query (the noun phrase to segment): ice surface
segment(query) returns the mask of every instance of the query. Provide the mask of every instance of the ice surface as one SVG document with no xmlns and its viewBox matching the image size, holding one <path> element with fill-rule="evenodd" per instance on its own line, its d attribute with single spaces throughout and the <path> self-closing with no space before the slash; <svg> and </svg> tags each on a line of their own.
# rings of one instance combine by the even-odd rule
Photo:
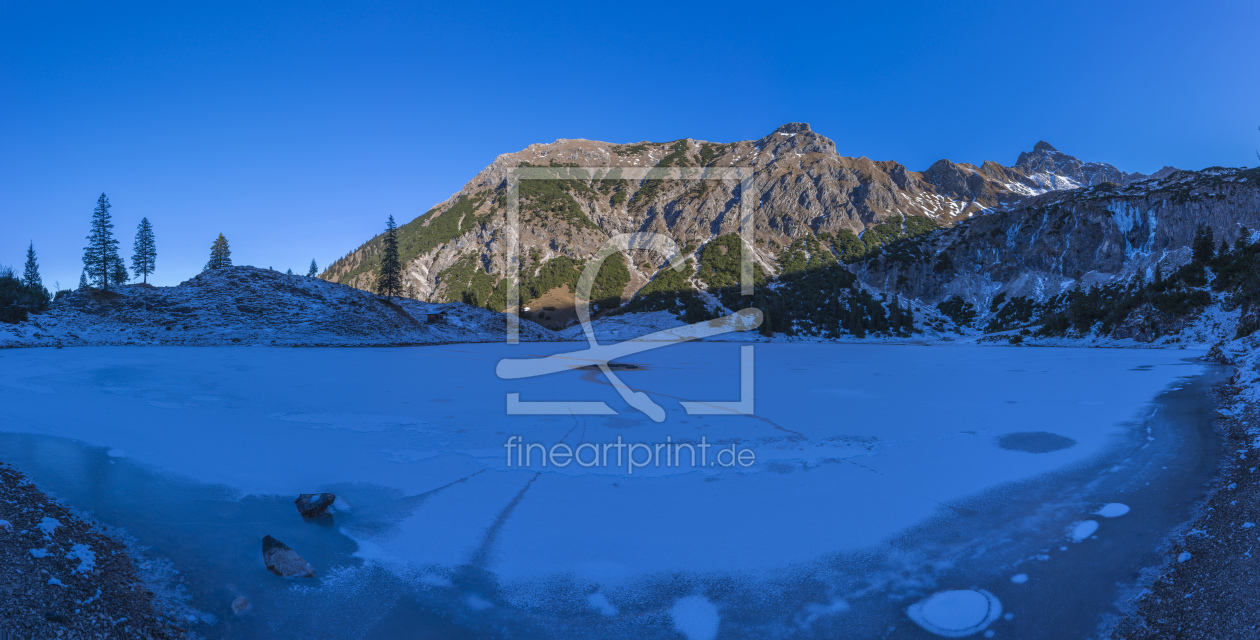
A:
<svg viewBox="0 0 1260 640">
<path fill-rule="evenodd" d="M 357 555 L 405 580 L 447 585 L 457 567 L 484 570 L 522 602 L 542 593 L 527 588 L 560 576 L 587 586 L 576 604 L 595 619 L 628 609 L 615 589 L 653 576 L 713 572 L 766 572 L 818 562 L 835 554 L 870 548 L 940 513 L 943 507 L 1005 484 L 1048 477 L 1113 450 L 1158 392 L 1202 367 L 1182 361 L 1199 352 L 956 346 L 765 344 L 756 345 L 756 416 L 688 416 L 677 400 L 731 400 L 739 398 L 739 345 L 710 343 L 670 346 L 633 357 L 640 368 L 618 373 L 627 384 L 650 394 L 668 413 L 660 425 L 625 405 L 599 373 L 574 370 L 534 379 L 502 381 L 493 374 L 499 360 L 571 351 L 574 344 L 536 344 L 360 349 L 134 347 L 6 350 L 0 365 L 0 422 L 5 430 L 80 440 L 101 451 L 126 451 L 117 465 L 134 464 L 189 481 L 230 487 L 242 495 L 286 498 L 289 516 L 297 494 L 328 490 L 338 494 L 338 527 L 358 544 Z M 757 461 L 748 469 L 649 468 L 628 477 L 623 468 L 508 467 L 503 445 L 511 434 L 539 444 L 692 441 L 700 439 L 751 448 Z M 506 416 L 505 394 L 518 392 L 523 400 L 606 401 L 617 416 Z M 1004 449 L 999 438 L 1012 433 L 1050 433 L 1074 442 L 1069 447 L 1044 452 Z M 686 620 L 706 619 L 697 600 L 676 600 Z M 817 601 L 800 616 L 840 614 Z"/>
</svg>

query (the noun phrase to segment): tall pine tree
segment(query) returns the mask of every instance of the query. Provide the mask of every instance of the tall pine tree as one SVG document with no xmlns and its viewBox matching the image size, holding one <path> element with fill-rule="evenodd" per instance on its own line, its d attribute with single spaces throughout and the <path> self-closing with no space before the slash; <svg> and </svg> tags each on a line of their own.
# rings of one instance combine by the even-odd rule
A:
<svg viewBox="0 0 1260 640">
<path fill-rule="evenodd" d="M 383 242 L 383 250 L 380 265 L 380 270 L 377 283 L 377 293 L 385 296 L 390 299 L 401 291 L 401 266 L 399 261 L 396 223 L 391 215 L 388 220 Z"/>
<path fill-rule="evenodd" d="M 318 269 L 316 261 L 312 259 L 307 275 L 309 277 L 316 277 L 318 274 Z"/>
<path fill-rule="evenodd" d="M 114 279 L 114 267 L 119 261 L 117 249 L 118 241 L 113 236 L 113 224 L 109 210 L 111 206 L 106 195 L 102 193 L 99 198 L 93 214 L 90 234 L 87 238 L 89 244 L 84 250 L 83 261 L 85 270 L 90 283 L 97 284 L 107 291 L 110 282 Z"/>
<path fill-rule="evenodd" d="M 23 280 L 25 286 L 33 290 L 43 291 L 44 287 L 39 272 L 36 254 L 33 248 L 33 241 L 28 247 L 27 258 L 24 269 Z"/>
<path fill-rule="evenodd" d="M 221 232 L 212 245 L 210 258 L 205 267 L 206 270 L 226 268 L 232 266 L 228 242 Z"/>
<path fill-rule="evenodd" d="M 156 249 L 153 228 L 145 216 L 139 224 L 134 244 L 134 250 L 132 260 L 132 270 L 135 275 L 143 277 L 143 282 L 147 284 L 147 276 L 155 270 Z"/>
</svg>

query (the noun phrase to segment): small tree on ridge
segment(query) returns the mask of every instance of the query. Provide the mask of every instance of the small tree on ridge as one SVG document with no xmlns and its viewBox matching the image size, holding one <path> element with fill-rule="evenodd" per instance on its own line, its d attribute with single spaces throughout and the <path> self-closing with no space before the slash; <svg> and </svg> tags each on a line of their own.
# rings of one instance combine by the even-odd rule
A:
<svg viewBox="0 0 1260 640">
<path fill-rule="evenodd" d="M 213 243 L 211 249 L 210 258 L 205 267 L 205 270 L 220 269 L 232 266 L 229 244 L 224 235 L 221 232 Z"/>
<path fill-rule="evenodd" d="M 389 299 L 399 294 L 401 287 L 401 267 L 398 254 L 397 227 L 392 214 L 388 220 L 383 242 L 383 248 L 377 285 L 377 293 L 385 296 Z"/>
</svg>

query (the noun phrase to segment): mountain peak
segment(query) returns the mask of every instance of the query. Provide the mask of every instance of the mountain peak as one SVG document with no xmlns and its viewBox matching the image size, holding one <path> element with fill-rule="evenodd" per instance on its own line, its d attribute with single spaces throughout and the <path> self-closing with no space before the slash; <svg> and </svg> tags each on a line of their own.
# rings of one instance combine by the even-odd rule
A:
<svg viewBox="0 0 1260 640">
<path fill-rule="evenodd" d="M 809 123 L 793 122 L 789 122 L 778 127 L 773 133 L 788 133 L 786 134 L 809 132 L 811 131 Z"/>
<path fill-rule="evenodd" d="M 1058 150 L 1050 144 L 1044 140 L 1037 142 L 1033 149 L 1033 152 L 1058 152 Z"/>
</svg>

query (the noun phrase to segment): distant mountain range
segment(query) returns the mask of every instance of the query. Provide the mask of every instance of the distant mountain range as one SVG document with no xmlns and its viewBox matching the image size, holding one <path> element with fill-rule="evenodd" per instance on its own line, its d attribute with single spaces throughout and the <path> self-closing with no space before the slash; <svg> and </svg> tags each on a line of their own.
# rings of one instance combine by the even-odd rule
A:
<svg viewBox="0 0 1260 640">
<path fill-rule="evenodd" d="M 505 232 L 509 172 L 518 167 L 541 167 L 556 178 L 520 183 L 521 299 L 527 318 L 554 330 L 574 324 L 572 292 L 583 264 L 613 234 L 648 231 L 670 236 L 685 255 L 685 269 L 670 269 L 660 255 L 637 249 L 606 262 L 595 285 L 599 314 L 668 311 L 688 321 L 713 317 L 753 304 L 767 311 L 765 332 L 829 336 L 873 332 L 900 336 L 923 330 L 1025 329 L 1053 319 L 1061 336 L 1069 291 L 1112 286 L 1102 296 L 1125 303 L 1109 310 L 1106 333 L 1150 340 L 1180 331 L 1207 303 L 1228 306 L 1232 324 L 1252 323 L 1250 280 L 1240 279 L 1255 251 L 1241 252 L 1215 267 L 1234 270 L 1223 293 L 1208 293 L 1198 271 L 1176 271 L 1191 261 L 1191 244 L 1200 225 L 1230 247 L 1249 244 L 1260 223 L 1260 170 L 1214 168 L 1190 172 L 1167 167 L 1151 175 L 1129 173 L 1105 163 L 1084 162 L 1040 141 L 1008 167 L 988 160 L 979 166 L 942 159 L 920 173 L 895 162 L 840 156 L 833 142 L 802 123 L 787 123 L 759 140 L 723 144 L 687 139 L 661 143 L 618 144 L 565 139 L 500 156 L 447 201 L 399 228 L 406 287 L 412 297 L 433 302 L 461 301 L 497 310 L 506 308 Z M 757 295 L 751 300 L 731 287 L 740 278 L 730 252 L 738 249 L 739 199 L 753 198 Z M 378 235 L 337 261 L 320 277 L 368 290 L 375 280 L 382 243 Z M 748 167 L 753 193 L 741 193 L 737 182 L 627 178 L 627 168 Z M 1143 287 L 1154 278 L 1157 288 L 1136 293 L 1114 287 Z M 573 167 L 600 167 L 588 174 Z M 1159 280 L 1175 271 L 1177 280 Z"/>
</svg>

